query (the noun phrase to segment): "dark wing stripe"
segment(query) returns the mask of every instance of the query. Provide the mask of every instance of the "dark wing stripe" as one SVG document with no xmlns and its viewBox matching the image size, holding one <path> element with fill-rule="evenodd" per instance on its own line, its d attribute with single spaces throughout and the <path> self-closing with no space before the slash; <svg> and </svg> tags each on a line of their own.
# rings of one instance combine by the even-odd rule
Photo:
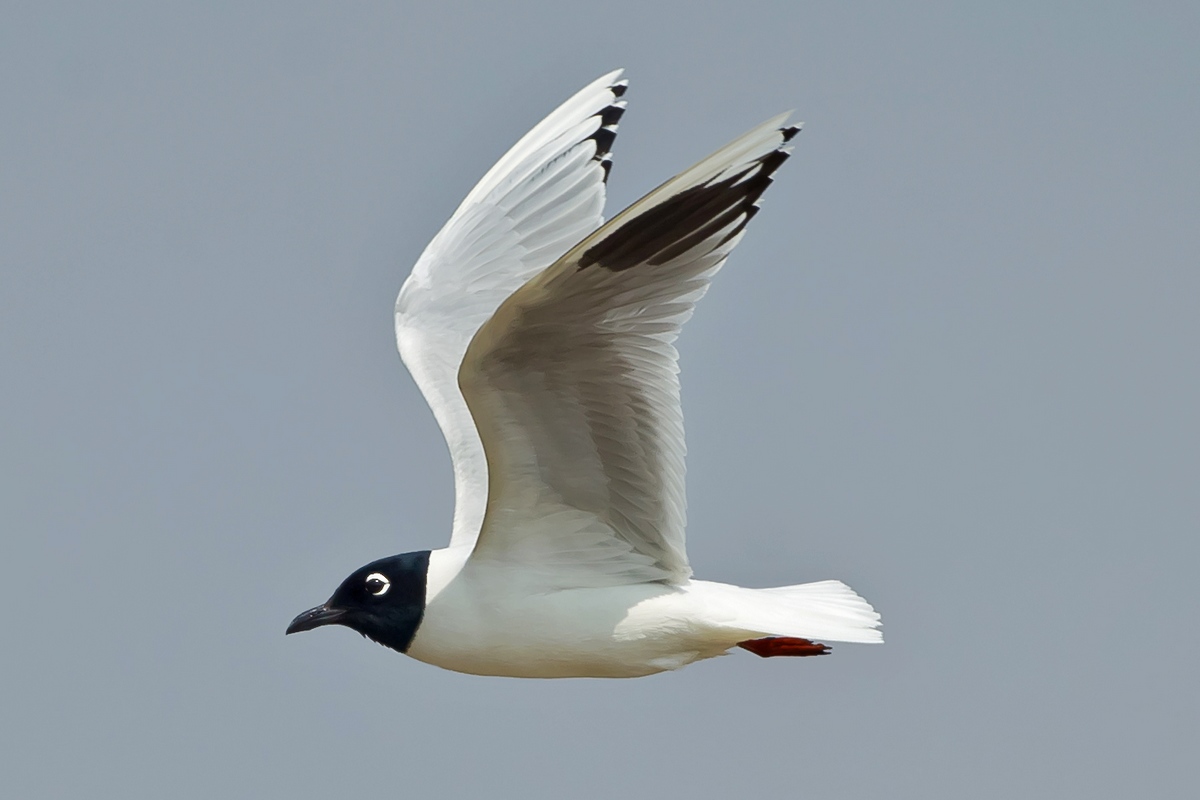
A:
<svg viewBox="0 0 1200 800">
<path fill-rule="evenodd" d="M 770 152 L 737 173 L 724 179 L 692 187 L 679 193 L 632 219 L 584 252 L 579 259 L 579 269 L 598 264 L 608 270 L 621 271 L 641 264 L 660 265 L 682 255 L 731 225 L 736 225 L 716 246 L 723 244 L 742 230 L 757 210 L 757 202 L 772 180 L 772 175 L 789 156 L 786 150 L 778 149 Z M 790 140 L 800 128 L 794 126 L 783 129 L 784 142 Z"/>
<path fill-rule="evenodd" d="M 611 271 L 622 271 L 643 263 L 665 248 L 729 208 L 736 199 L 723 190 L 727 188 L 723 183 L 696 187 L 684 191 L 630 220 L 587 250 L 580 259 L 579 267 L 583 269 L 597 263 Z"/>
<path fill-rule="evenodd" d="M 745 227 L 746 211 L 738 206 L 726 211 L 709 223 L 695 232 L 679 240 L 674 244 L 662 250 L 646 262 L 651 266 L 658 266 L 668 262 L 688 252 L 706 240 L 715 235 L 731 224 L 738 223 L 730 235 L 722 238 L 722 243 Z"/>
</svg>

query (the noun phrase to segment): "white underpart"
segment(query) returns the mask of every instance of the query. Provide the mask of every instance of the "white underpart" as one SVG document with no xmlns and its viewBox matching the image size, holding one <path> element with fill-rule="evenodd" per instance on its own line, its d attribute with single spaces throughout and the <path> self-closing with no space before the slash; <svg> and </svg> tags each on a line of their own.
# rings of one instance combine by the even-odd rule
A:
<svg viewBox="0 0 1200 800">
<path fill-rule="evenodd" d="M 541 591 L 522 568 L 474 562 L 445 583 L 443 590 L 428 600 L 425 617 L 407 654 L 445 669 L 475 674 L 536 678 L 593 677 L 635 677 L 676 669 L 695 661 L 721 655 L 742 641 L 769 636 L 794 636 L 829 642 L 880 642 L 879 615 L 848 586 L 835 580 L 774 589 L 753 589 L 692 579 L 681 584 L 643 583 L 611 587 Z M 430 573 L 456 568 L 445 561 L 447 549 L 432 553 Z"/>
<path fill-rule="evenodd" d="M 456 508 L 450 548 L 432 553 L 427 577 L 426 610 L 408 654 L 442 667 L 483 674 L 541 677 L 645 675 L 720 654 L 745 639 L 775 635 L 857 642 L 881 641 L 878 614 L 848 587 L 836 581 L 760 590 L 692 580 L 685 547 L 684 443 L 675 338 L 732 250 L 794 131 L 781 116 L 764 123 L 655 190 L 600 228 L 604 170 L 593 156 L 602 111 L 617 105 L 613 72 L 587 87 L 530 132 L 486 175 L 423 254 L 397 300 L 397 336 L 401 353 L 432 408 L 451 449 L 456 483 Z"/>
</svg>

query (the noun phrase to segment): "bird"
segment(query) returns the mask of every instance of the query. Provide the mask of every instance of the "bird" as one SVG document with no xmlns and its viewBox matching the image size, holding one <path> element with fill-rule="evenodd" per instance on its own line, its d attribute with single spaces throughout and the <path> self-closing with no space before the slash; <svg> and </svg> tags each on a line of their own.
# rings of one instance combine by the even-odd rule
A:
<svg viewBox="0 0 1200 800">
<path fill-rule="evenodd" d="M 396 346 L 445 435 L 452 460 L 456 500 L 449 546 L 384 557 L 352 572 L 325 603 L 294 617 L 287 634 L 338 624 L 422 662 L 462 673 L 527 678 L 633 678 L 663 672 L 741 649 L 763 657 L 825 655 L 831 642 L 881 643 L 880 614 L 848 586 L 836 579 L 760 590 L 693 578 L 685 547 L 684 441 L 676 337 L 750 222 L 800 128 L 784 113 L 760 124 L 653 190 L 606 222 L 602 214 L 618 123 L 626 110 L 624 70 L 615 70 L 577 92 L 525 135 L 483 176 L 420 256 L 395 301 Z"/>
</svg>

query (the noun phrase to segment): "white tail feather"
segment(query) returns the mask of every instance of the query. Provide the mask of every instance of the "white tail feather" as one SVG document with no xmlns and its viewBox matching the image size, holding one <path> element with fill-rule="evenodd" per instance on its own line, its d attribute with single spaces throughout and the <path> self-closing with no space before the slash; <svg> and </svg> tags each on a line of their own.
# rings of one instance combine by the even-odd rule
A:
<svg viewBox="0 0 1200 800">
<path fill-rule="evenodd" d="M 841 581 L 827 580 L 813 583 L 763 589 L 753 589 L 696 581 L 692 583 L 703 585 L 705 594 L 720 595 L 712 598 L 719 602 L 727 628 L 759 636 L 780 636 L 839 642 L 878 643 L 883 641 L 880 616 L 869 603 Z"/>
</svg>

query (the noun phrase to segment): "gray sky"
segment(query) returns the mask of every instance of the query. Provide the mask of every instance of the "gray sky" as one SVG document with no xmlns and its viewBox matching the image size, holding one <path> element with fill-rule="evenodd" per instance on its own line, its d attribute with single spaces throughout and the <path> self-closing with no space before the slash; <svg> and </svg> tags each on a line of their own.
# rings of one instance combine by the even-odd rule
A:
<svg viewBox="0 0 1200 800">
<path fill-rule="evenodd" d="M 0 772 L 12 798 L 399 797 L 800 797 L 848 798 L 1193 797 L 1200 727 L 1195 563 L 1200 559 L 1200 376 L 1200 15 L 1195 4 L 1008 4 L 874 5 L 741 3 L 298 4 L 7 4 L 0 32 L 0 345 L 5 425 L 0 430 L 0 580 L 8 607 L 0 656 Z M 433 419 L 397 358 L 390 325 L 393 297 L 421 249 L 493 160 L 556 104 L 602 72 L 623 65 L 632 81 L 611 181 L 609 213 L 776 111 L 793 108 L 807 124 L 758 217 L 680 340 L 689 442 L 689 552 L 699 577 L 757 586 L 841 577 L 884 613 L 885 646 L 838 646 L 827 659 L 762 661 L 744 653 L 643 680 L 531 682 L 463 676 L 425 666 L 338 629 L 284 639 L 285 624 L 370 559 L 446 542 L 453 499 L 449 461 Z"/>
</svg>

